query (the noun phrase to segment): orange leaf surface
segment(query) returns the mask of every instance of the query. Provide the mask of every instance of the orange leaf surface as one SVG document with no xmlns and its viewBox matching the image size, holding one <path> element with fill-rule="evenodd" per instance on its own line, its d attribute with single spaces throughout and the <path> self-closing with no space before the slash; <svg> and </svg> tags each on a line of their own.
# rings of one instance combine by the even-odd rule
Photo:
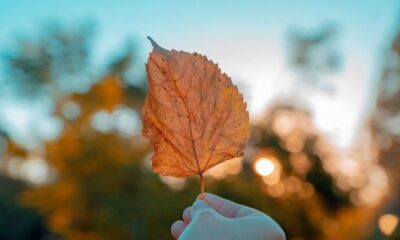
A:
<svg viewBox="0 0 400 240">
<path fill-rule="evenodd" d="M 248 138 L 249 126 L 249 117 L 243 97 L 227 75 L 220 70 L 218 66 L 204 56 L 195 53 L 191 54 L 186 52 L 164 49 L 157 45 L 150 37 L 153 47 L 146 65 L 148 80 L 148 92 L 143 110 L 143 135 L 147 137 L 153 145 L 155 152 L 152 158 L 152 166 L 154 171 L 162 175 L 178 177 L 185 177 L 197 174 L 201 176 L 208 169 L 224 161 L 243 155 L 243 150 Z"/>
</svg>

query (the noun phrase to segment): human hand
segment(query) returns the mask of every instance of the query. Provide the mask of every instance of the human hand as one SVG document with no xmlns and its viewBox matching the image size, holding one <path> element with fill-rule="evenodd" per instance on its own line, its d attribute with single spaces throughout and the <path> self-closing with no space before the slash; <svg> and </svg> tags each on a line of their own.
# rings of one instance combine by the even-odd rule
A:
<svg viewBox="0 0 400 240">
<path fill-rule="evenodd" d="M 231 201 L 209 193 L 204 193 L 205 199 L 203 200 L 197 199 L 192 206 L 185 209 L 183 213 L 183 220 L 176 221 L 171 227 L 171 234 L 175 239 L 184 240 L 240 240 L 244 239 L 253 240 L 282 240 L 286 239 L 283 230 L 275 221 L 265 214 L 255 209 L 235 203 Z"/>
</svg>

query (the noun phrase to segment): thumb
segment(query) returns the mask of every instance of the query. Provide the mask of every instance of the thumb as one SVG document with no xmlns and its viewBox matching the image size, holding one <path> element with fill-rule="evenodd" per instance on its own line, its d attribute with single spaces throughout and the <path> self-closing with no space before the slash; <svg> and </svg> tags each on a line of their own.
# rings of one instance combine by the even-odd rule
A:
<svg viewBox="0 0 400 240">
<path fill-rule="evenodd" d="M 191 219 L 193 219 L 198 216 L 201 212 L 214 212 L 213 208 L 206 203 L 205 201 L 198 199 L 197 199 L 192 206 L 191 213 Z"/>
</svg>

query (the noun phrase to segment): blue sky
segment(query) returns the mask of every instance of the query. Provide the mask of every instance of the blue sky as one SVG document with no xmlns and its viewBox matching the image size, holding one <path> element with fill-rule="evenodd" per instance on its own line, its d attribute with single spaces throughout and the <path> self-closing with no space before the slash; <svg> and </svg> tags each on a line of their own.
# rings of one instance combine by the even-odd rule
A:
<svg viewBox="0 0 400 240">
<path fill-rule="evenodd" d="M 334 77 L 333 85 L 337 89 L 334 96 L 314 91 L 308 92 L 303 96 L 312 112 L 317 126 L 329 135 L 341 146 L 348 146 L 371 105 L 382 58 L 400 18 L 400 0 L 336 1 L 243 1 L 234 0 L 228 1 L 180 1 L 126 1 L 75 0 L 65 1 L 39 0 L 1 0 L 0 5 L 0 49 L 4 49 L 12 44 L 13 36 L 24 34 L 29 35 L 49 21 L 55 20 L 72 24 L 93 19 L 98 25 L 96 44 L 96 57 L 100 62 L 122 46 L 127 37 L 136 40 L 141 50 L 140 60 L 143 64 L 150 49 L 150 45 L 145 38 L 148 34 L 157 40 L 162 46 L 191 52 L 195 51 L 206 55 L 221 66 L 222 70 L 229 74 L 235 83 L 246 87 L 245 94 L 253 120 L 262 112 L 267 104 L 277 97 L 293 92 L 294 74 L 287 64 L 285 47 L 288 28 L 314 29 L 325 23 L 335 23 L 339 28 L 338 46 L 344 58 L 343 68 Z M 1 110 L 6 109 L 12 109 L 16 107 L 8 105 Z M 7 114 L 18 114 L 14 111 Z"/>
</svg>

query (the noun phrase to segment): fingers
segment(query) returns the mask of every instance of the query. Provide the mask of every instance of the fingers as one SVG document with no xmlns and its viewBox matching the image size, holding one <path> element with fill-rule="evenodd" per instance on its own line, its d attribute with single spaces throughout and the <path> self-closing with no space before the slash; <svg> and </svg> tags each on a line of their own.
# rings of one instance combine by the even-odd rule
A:
<svg viewBox="0 0 400 240">
<path fill-rule="evenodd" d="M 182 215 L 183 221 L 181 220 L 179 220 L 173 223 L 173 224 L 171 227 L 171 233 L 174 238 L 177 239 L 181 234 L 187 225 L 190 223 L 191 219 L 191 212 L 192 207 L 187 207 L 184 211 Z"/>
<path fill-rule="evenodd" d="M 232 218 L 237 211 L 239 211 L 242 206 L 238 204 L 220 197 L 213 194 L 207 193 L 205 193 L 204 196 L 206 202 L 214 209 L 222 215 L 226 217 Z"/>
<path fill-rule="evenodd" d="M 176 239 L 178 239 L 178 238 L 181 234 L 185 228 L 186 227 L 186 223 L 180 220 L 179 220 L 175 222 L 174 223 L 171 227 L 171 232 L 172 236 Z"/>
<path fill-rule="evenodd" d="M 197 199 L 194 203 L 191 208 L 191 215 L 190 213 L 191 219 L 193 219 L 197 216 L 196 215 L 203 211 L 208 210 L 214 211 L 213 208 L 212 208 L 205 202 L 203 200 Z"/>
<path fill-rule="evenodd" d="M 191 219 L 191 215 L 192 207 L 187 207 L 184 211 L 182 215 L 182 217 L 185 223 L 188 224 L 190 223 Z"/>
<path fill-rule="evenodd" d="M 250 208 L 223 198 L 210 193 L 206 193 L 204 194 L 205 200 L 211 207 L 222 215 L 226 217 L 231 218 L 243 217 L 253 215 L 257 216 L 260 215 L 265 215 L 265 214 L 259 211 L 252 208 Z"/>
<path fill-rule="evenodd" d="M 192 212 L 192 206 L 190 206 L 191 207 L 187 207 L 183 212 L 182 217 L 183 221 L 181 220 L 179 220 L 173 223 L 173 224 L 171 227 L 171 233 L 174 238 L 177 239 L 181 234 L 185 228 L 190 222 L 192 218 L 191 216 Z M 197 206 L 195 208 L 196 211 L 198 211 L 205 208 L 203 207 L 208 207 L 203 205 L 203 204 L 207 205 L 203 202 L 204 203 L 196 203 L 195 201 L 195 203 L 193 206 Z M 208 208 L 210 208 L 209 205 Z"/>
</svg>

